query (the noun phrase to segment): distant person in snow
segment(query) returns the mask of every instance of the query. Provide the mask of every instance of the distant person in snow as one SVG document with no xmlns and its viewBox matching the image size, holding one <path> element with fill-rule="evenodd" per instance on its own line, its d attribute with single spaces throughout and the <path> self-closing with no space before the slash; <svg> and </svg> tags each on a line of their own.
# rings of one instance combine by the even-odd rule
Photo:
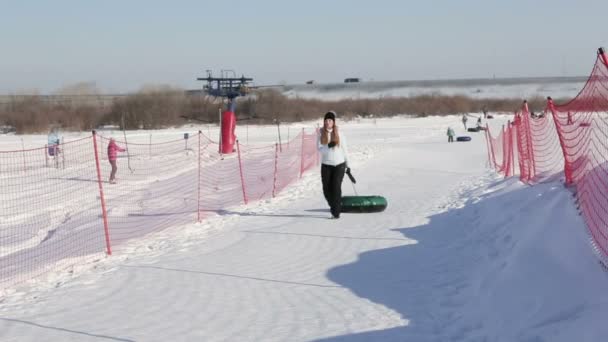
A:
<svg viewBox="0 0 608 342">
<path fill-rule="evenodd" d="M 462 121 L 465 131 L 467 128 L 467 122 L 468 118 L 467 118 L 466 114 L 463 114 Z"/>
<path fill-rule="evenodd" d="M 477 128 L 481 128 L 482 124 L 482 120 L 481 117 L 478 117 L 477 122 Z"/>
<path fill-rule="evenodd" d="M 53 128 L 52 128 L 47 137 L 48 141 L 47 142 L 48 152 L 49 156 L 53 156 L 54 157 L 58 155 L 60 151 L 59 149 L 60 141 L 59 133 L 58 129 L 55 127 Z"/>
<path fill-rule="evenodd" d="M 454 131 L 451 127 L 448 127 L 447 131 L 448 141 L 450 143 L 454 141 L 455 132 Z"/>
<path fill-rule="evenodd" d="M 484 106 L 482 110 L 483 112 L 483 116 L 485 120 L 487 117 L 487 107 Z"/>
<path fill-rule="evenodd" d="M 125 150 L 117 145 L 114 138 L 111 138 L 107 148 L 108 159 L 111 165 L 111 172 L 109 180 L 110 184 L 116 184 L 115 175 L 116 177 L 117 167 L 117 152 L 124 152 Z"/>
<path fill-rule="evenodd" d="M 336 123 L 336 112 L 330 111 L 324 115 L 323 127 L 319 130 L 318 147 L 321 154 L 321 174 L 324 196 L 331 210 L 332 218 L 337 219 L 340 217 L 341 209 L 341 199 L 342 195 L 341 188 L 345 172 L 350 172 L 348 165 L 348 154 L 346 140 L 344 134 L 340 132 Z"/>
</svg>

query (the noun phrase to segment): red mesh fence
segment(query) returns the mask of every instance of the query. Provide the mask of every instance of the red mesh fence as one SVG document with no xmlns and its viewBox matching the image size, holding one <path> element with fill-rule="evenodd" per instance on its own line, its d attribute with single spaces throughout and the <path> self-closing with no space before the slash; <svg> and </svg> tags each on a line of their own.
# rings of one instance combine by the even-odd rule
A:
<svg viewBox="0 0 608 342">
<path fill-rule="evenodd" d="M 492 168 L 493 168 L 498 172 L 502 172 L 504 163 L 503 145 L 504 137 L 504 127 L 500 131 L 496 137 L 493 137 L 488 125 L 486 125 L 485 135 L 486 135 L 487 148 L 489 152 L 489 162 Z"/>
<path fill-rule="evenodd" d="M 508 177 L 514 174 L 514 168 L 516 156 L 516 153 L 514 149 L 514 135 L 515 131 L 509 122 L 507 125 L 502 127 L 502 128 L 496 137 L 493 137 L 488 125 L 486 125 L 485 133 L 488 151 L 488 155 L 490 164 L 494 169 Z"/>
<path fill-rule="evenodd" d="M 507 152 L 507 156 L 506 160 L 507 160 L 504 171 L 506 178 L 515 174 L 515 169 L 516 161 L 518 160 L 516 150 L 515 144 L 516 136 L 516 130 L 513 124 L 509 121 L 507 124 L 505 137 L 507 140 L 505 143 L 505 148 Z"/>
<path fill-rule="evenodd" d="M 517 135 L 522 141 L 522 155 L 526 159 L 523 164 L 529 169 L 524 171 L 525 178 L 521 180 L 528 183 L 543 181 L 557 175 L 561 175 L 564 165 L 563 151 L 562 151 L 558 134 L 553 116 L 546 111 L 537 115 L 529 112 L 525 104 L 523 109 L 520 114 L 521 124 L 520 134 Z"/>
<path fill-rule="evenodd" d="M 516 174 L 516 165 L 522 182 L 529 183 L 543 181 L 562 172 L 564 165 L 564 159 L 557 130 L 552 115 L 542 113 L 537 115 L 530 112 L 525 101 L 521 110 L 515 113 L 512 124 L 510 121 L 494 139 L 488 127 L 486 131 L 488 136 L 487 141 L 490 163 L 498 172 L 504 173 L 506 177 Z"/>
<path fill-rule="evenodd" d="M 89 258 L 98 258 L 104 254 L 119 251 L 127 241 L 173 226 L 201 221 L 208 213 L 220 213 L 234 206 L 274 196 L 288 185 L 301 177 L 303 173 L 318 164 L 315 134 L 307 134 L 303 131 L 296 137 L 284 145 L 246 146 L 237 143 L 235 153 L 219 155 L 219 146 L 201 133 L 194 133 L 160 142 L 147 141 L 147 137 L 133 137 L 128 140 L 116 138 L 116 145 L 126 151 L 117 153 L 116 184 L 108 182 L 112 168 L 108 156 L 109 136 L 96 135 L 50 148 L 0 152 L 0 289 L 29 280 L 44 273 L 85 262 Z"/>
<path fill-rule="evenodd" d="M 111 168 L 108 158 L 108 137 L 98 136 L 98 152 L 100 156 L 101 172 L 111 244 L 113 249 L 119 248 L 125 241 L 175 225 L 191 223 L 196 220 L 198 193 L 198 133 L 188 133 L 188 139 L 178 138 L 162 142 L 149 143 L 116 139 L 116 144 L 127 151 L 117 153 L 117 162 L 116 184 L 109 183 Z M 201 146 L 205 143 L 201 133 Z"/>
<path fill-rule="evenodd" d="M 45 148 L 17 151 L 0 152 L 0 288 L 7 284 L 21 282 L 37 276 L 51 269 L 81 262 L 82 258 L 104 252 L 106 248 L 103 222 L 100 218 L 102 214 L 99 198 L 93 139 L 89 137 L 84 139 L 63 144 L 49 154 L 49 150 Z"/>
<path fill-rule="evenodd" d="M 549 96 L 545 112 L 537 115 L 529 111 L 525 101 L 522 110 L 515 114 L 514 125 L 518 153 L 520 178 L 523 182 L 530 183 L 542 181 L 552 176 L 564 174 L 566 184 L 572 187 L 576 195 L 577 205 L 587 225 L 595 248 L 604 264 L 608 264 L 608 59 L 601 48 L 593 69 L 585 85 L 575 98 L 564 104 L 556 105 Z M 487 130 L 488 155 L 491 164 L 498 171 L 507 174 L 510 152 L 507 132 L 503 129 L 495 139 Z"/>
<path fill-rule="evenodd" d="M 515 116 L 513 122 L 515 129 L 516 143 L 520 176 L 520 181 L 528 183 L 535 173 L 534 166 L 534 158 L 532 146 L 532 140 L 529 133 L 530 131 L 528 126 L 530 122 L 526 119 L 530 115 L 526 104 L 521 111 L 515 113 Z"/>
<path fill-rule="evenodd" d="M 549 99 L 548 106 L 554 118 L 565 160 L 564 171 L 566 178 L 566 183 L 574 187 L 579 208 L 591 234 L 596 249 L 605 261 L 608 256 L 608 68 L 605 55 L 601 49 L 590 76 L 582 89 L 574 99 L 562 105 L 556 105 Z"/>
</svg>

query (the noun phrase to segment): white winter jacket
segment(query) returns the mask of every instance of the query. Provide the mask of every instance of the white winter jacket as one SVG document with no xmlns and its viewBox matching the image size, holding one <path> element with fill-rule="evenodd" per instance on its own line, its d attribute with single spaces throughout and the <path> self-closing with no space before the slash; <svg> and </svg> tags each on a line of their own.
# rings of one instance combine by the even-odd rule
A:
<svg viewBox="0 0 608 342">
<path fill-rule="evenodd" d="M 326 165 L 335 166 L 346 162 L 346 167 L 349 167 L 348 160 L 348 155 L 347 144 L 345 136 L 342 132 L 339 133 L 340 141 L 340 145 L 337 145 L 330 149 L 327 144 L 321 144 L 321 134 L 323 134 L 323 130 L 321 130 L 318 139 L 318 148 L 321 154 L 321 163 Z"/>
</svg>

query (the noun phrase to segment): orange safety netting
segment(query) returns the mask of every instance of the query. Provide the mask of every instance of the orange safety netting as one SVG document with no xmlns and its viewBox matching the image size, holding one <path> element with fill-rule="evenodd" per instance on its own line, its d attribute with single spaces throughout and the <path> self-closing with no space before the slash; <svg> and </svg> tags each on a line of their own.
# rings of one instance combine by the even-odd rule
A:
<svg viewBox="0 0 608 342">
<path fill-rule="evenodd" d="M 127 242 L 170 227 L 194 223 L 202 220 L 211 213 L 223 215 L 236 206 L 262 199 L 273 197 L 319 163 L 316 134 L 303 131 L 286 144 L 258 145 L 243 146 L 237 142 L 234 153 L 218 154 L 218 145 L 200 132 L 153 141 L 151 135 L 134 135 L 127 140 L 116 138 L 118 149 L 116 160 L 116 181 L 111 183 L 109 179 L 112 168 L 108 148 L 110 137 L 97 134 L 78 140 L 38 149 L 0 152 L 0 289 L 34 278 L 49 271 L 80 264 L 86 260 L 121 250 Z"/>
<path fill-rule="evenodd" d="M 539 115 L 535 115 L 529 111 L 525 102 L 521 110 L 515 114 L 514 123 L 519 163 L 520 178 L 523 182 L 532 183 L 544 180 L 551 176 L 564 174 L 566 184 L 574 190 L 578 207 L 590 232 L 595 249 L 604 261 L 608 261 L 608 59 L 603 49 L 599 49 L 595 65 L 585 85 L 575 98 L 566 103 L 558 105 L 549 96 L 545 111 Z M 510 141 L 508 130 L 503 128 L 497 137 L 493 138 L 488 129 L 487 136 L 488 156 L 491 164 L 498 171 L 509 175 Z"/>
<path fill-rule="evenodd" d="M 485 133 L 488 150 L 488 155 L 490 164 L 494 169 L 508 177 L 514 174 L 514 171 L 516 154 L 513 143 L 515 131 L 512 124 L 509 121 L 507 125 L 502 127 L 497 137 L 493 137 L 491 133 L 488 125 L 486 125 Z"/>
<path fill-rule="evenodd" d="M 593 69 L 585 85 L 575 98 L 564 104 L 558 105 L 549 99 L 548 107 L 555 119 L 556 126 L 565 160 L 564 171 L 566 178 L 566 183 L 574 187 L 579 208 L 588 227 L 597 251 L 604 257 L 608 257 L 608 67 L 605 54 L 600 50 Z"/>
<path fill-rule="evenodd" d="M 564 163 L 563 153 L 560 144 L 559 138 L 552 115 L 546 111 L 538 114 L 535 114 L 529 111 L 527 103 L 524 101 L 521 111 L 517 112 L 514 120 L 517 131 L 517 148 L 519 153 L 520 179 L 526 183 L 540 182 L 562 174 Z"/>
</svg>

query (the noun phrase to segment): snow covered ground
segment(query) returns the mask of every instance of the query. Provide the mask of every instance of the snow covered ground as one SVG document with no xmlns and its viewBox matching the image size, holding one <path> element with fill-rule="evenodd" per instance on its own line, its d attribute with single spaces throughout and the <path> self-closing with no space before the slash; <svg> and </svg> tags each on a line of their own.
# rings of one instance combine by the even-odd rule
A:
<svg viewBox="0 0 608 342">
<path fill-rule="evenodd" d="M 318 171 L 310 172 L 274 199 L 228 209 L 221 215 L 213 216 L 201 223 L 174 227 L 132 242 L 117 255 L 63 272 L 51 274 L 34 285 L 17 288 L 0 298 L 0 340 L 5 341 L 494 341 L 604 341 L 608 333 L 604 318 L 608 313 L 608 277 L 590 248 L 584 224 L 573 205 L 571 193 L 557 181 L 528 188 L 513 179 L 504 180 L 488 168 L 484 136 L 474 132 L 472 142 L 448 144 L 445 134 L 448 125 L 455 127 L 458 135 L 464 134 L 458 116 L 364 120 L 341 125 L 351 144 L 351 162 L 359 194 L 382 194 L 390 202 L 386 212 L 373 214 L 343 214 L 340 220 L 331 220 L 322 195 Z M 251 142 L 274 141 L 277 127 L 262 127 L 249 130 Z M 489 122 L 496 129 L 508 119 L 504 115 Z M 15 136 L 0 141 L 0 150 L 19 139 Z M 354 194 L 353 186 L 346 180 L 342 187 L 345 194 Z M 30 136 L 28 142 L 45 141 L 44 136 Z M 181 128 L 154 134 L 178 134 Z M 142 139 L 149 139 L 149 132 L 140 132 Z"/>
<path fill-rule="evenodd" d="M 399 97 L 409 97 L 434 94 L 439 95 L 461 95 L 476 99 L 504 98 L 527 99 L 551 96 L 555 99 L 572 99 L 584 85 L 586 80 L 579 78 L 571 78 L 557 81 L 537 82 L 533 79 L 520 82 L 510 79 L 494 80 L 463 80 L 429 81 L 391 82 L 369 82 L 342 84 L 285 86 L 284 94 L 292 98 L 296 97 L 310 99 L 332 100 L 353 99 L 365 99 Z"/>
</svg>

